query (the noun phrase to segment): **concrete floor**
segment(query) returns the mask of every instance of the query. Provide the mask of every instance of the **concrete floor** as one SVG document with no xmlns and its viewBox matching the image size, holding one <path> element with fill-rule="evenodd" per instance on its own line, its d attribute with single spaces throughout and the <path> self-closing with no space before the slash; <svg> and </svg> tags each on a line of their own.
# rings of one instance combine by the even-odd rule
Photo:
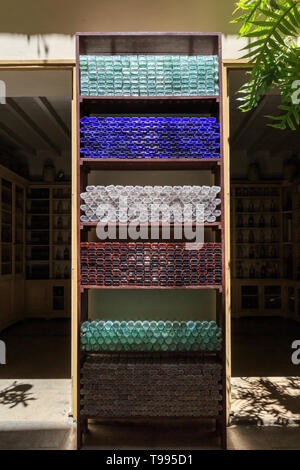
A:
<svg viewBox="0 0 300 470">
<path fill-rule="evenodd" d="M 38 449 L 67 450 L 76 448 L 76 426 L 69 414 L 71 410 L 71 379 L 25 379 L 21 380 L 5 379 L 0 379 L 0 450 L 19 449 Z"/>
<path fill-rule="evenodd" d="M 292 352 L 291 345 L 293 341 L 300 338 L 300 322 L 275 317 L 265 318 L 248 318 L 232 319 L 232 339 L 231 344 L 232 366 L 232 377 L 294 377 L 300 376 L 300 366 L 293 365 L 291 359 Z"/>
<path fill-rule="evenodd" d="M 0 333 L 0 339 L 6 343 L 6 366 L 0 366 L 0 379 L 5 378 L 31 379 L 54 378 L 71 378 L 71 360 L 70 321 L 62 319 L 54 319 L 52 320 L 27 320 L 14 325 Z"/>
<path fill-rule="evenodd" d="M 287 425 L 289 424 L 300 425 L 300 377 L 233 377 L 231 380 L 231 424 L 240 424 L 275 425 Z"/>
<path fill-rule="evenodd" d="M 154 450 L 158 449 L 173 450 L 214 450 L 219 449 L 219 442 L 213 430 L 196 421 L 189 422 L 161 421 L 151 425 L 143 423 L 121 423 L 116 424 L 110 423 L 90 424 L 89 433 L 84 442 L 83 450 L 115 450 Z M 227 450 L 300 450 L 300 426 L 259 426 L 231 425 L 227 431 Z"/>
<path fill-rule="evenodd" d="M 55 320 L 47 321 L 36 320 L 23 322 L 8 329 L 0 335 L 7 345 L 7 365 L 0 367 L 0 449 L 71 449 L 76 447 L 76 427 L 68 414 L 70 410 L 70 325 L 68 321 Z M 233 321 L 232 336 L 232 412 L 232 425 L 228 430 L 228 448 L 233 449 L 300 449 L 300 426 L 286 426 L 299 421 L 300 411 L 300 366 L 294 366 L 291 362 L 291 342 L 300 337 L 300 324 L 280 319 L 241 319 Z M 91 424 L 85 448 L 110 449 L 151 449 L 216 448 L 218 444 L 211 428 L 196 422 L 172 421 L 168 423 L 97 423 Z M 280 426 L 250 426 L 251 423 L 280 424 Z"/>
<path fill-rule="evenodd" d="M 0 334 L 0 338 L 5 341 L 7 350 L 6 365 L 0 367 L 0 449 L 76 449 L 76 425 L 69 416 L 71 408 L 70 337 L 70 322 L 65 320 L 30 320 L 14 325 Z"/>
<path fill-rule="evenodd" d="M 213 423 L 195 420 L 169 419 L 153 419 L 151 420 L 132 420 L 112 421 L 108 420 L 101 422 L 89 424 L 89 432 L 85 437 L 83 444 L 83 450 L 97 449 L 106 450 L 114 449 L 125 450 L 142 449 L 146 450 L 157 449 L 209 449 L 218 449 L 220 444 L 218 439 L 215 433 Z"/>
<path fill-rule="evenodd" d="M 228 429 L 227 450 L 300 450 L 300 427 L 268 426 L 248 426 L 240 425 L 238 426 L 232 426 Z"/>
</svg>

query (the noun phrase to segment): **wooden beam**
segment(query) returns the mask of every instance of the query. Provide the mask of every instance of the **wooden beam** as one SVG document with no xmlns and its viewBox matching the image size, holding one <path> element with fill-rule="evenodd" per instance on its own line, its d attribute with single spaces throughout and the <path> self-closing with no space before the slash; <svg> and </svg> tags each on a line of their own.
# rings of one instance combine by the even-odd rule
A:
<svg viewBox="0 0 300 470">
<path fill-rule="evenodd" d="M 35 97 L 34 100 L 36 103 L 60 131 L 69 139 L 71 138 L 71 134 L 69 129 L 65 123 L 59 115 L 46 97 Z"/>
<path fill-rule="evenodd" d="M 0 131 L 1 131 L 6 134 L 9 138 L 11 140 L 18 146 L 19 146 L 24 150 L 33 155 L 36 155 L 36 149 L 26 142 L 17 134 L 10 128 L 7 126 L 2 122 L 0 122 Z"/>
<path fill-rule="evenodd" d="M 54 150 L 57 155 L 61 156 L 61 150 L 37 124 L 33 120 L 18 104 L 13 98 L 9 97 L 6 100 L 6 104 L 14 115 L 19 119 L 23 121 L 26 125 L 28 127 L 36 133 L 52 150 Z"/>
<path fill-rule="evenodd" d="M 229 424 L 231 393 L 230 383 L 231 385 L 231 267 L 230 234 L 230 138 L 230 108 L 228 74 L 229 68 L 224 65 L 222 67 L 222 108 L 223 112 L 222 116 L 223 126 L 223 174 L 224 196 L 224 225 L 225 247 L 224 259 L 225 265 L 225 323 L 226 329 L 225 333 L 226 337 L 226 389 L 227 401 L 226 417 L 227 425 Z"/>
<path fill-rule="evenodd" d="M 72 227 L 72 240 L 71 251 L 72 255 L 71 260 L 71 358 L 72 380 L 72 411 L 74 420 L 80 418 L 77 416 L 78 384 L 78 328 L 78 249 L 78 212 L 77 187 L 78 181 L 77 156 L 77 125 L 78 127 L 77 118 L 77 82 L 76 67 L 74 67 L 72 77 L 73 94 L 72 103 L 72 163 L 71 167 L 72 175 L 72 209 L 71 213 Z"/>
<path fill-rule="evenodd" d="M 235 69 L 250 69 L 254 67 L 254 65 L 249 63 L 249 60 L 247 59 L 225 59 L 223 58 L 222 62 L 223 66 L 227 68 L 228 70 Z"/>
<path fill-rule="evenodd" d="M 231 141 L 231 146 L 234 147 L 243 136 L 250 127 L 257 117 L 263 110 L 266 104 L 267 100 L 267 95 L 265 95 L 260 101 L 257 107 L 251 111 L 247 113 L 245 117 L 242 121 L 235 134 L 232 138 Z"/>
<path fill-rule="evenodd" d="M 0 60 L 0 66 L 1 70 L 72 70 L 75 65 L 75 60 L 62 59 L 54 60 L 49 60 Z"/>
</svg>

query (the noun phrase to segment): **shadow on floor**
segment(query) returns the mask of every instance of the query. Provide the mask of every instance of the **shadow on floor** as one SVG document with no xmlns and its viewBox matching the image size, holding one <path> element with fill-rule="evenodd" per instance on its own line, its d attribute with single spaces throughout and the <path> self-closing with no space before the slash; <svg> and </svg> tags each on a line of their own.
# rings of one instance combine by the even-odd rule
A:
<svg viewBox="0 0 300 470">
<path fill-rule="evenodd" d="M 30 384 L 19 384 L 15 380 L 10 386 L 3 388 L 5 389 L 0 389 L 0 405 L 4 405 L 10 407 L 8 408 L 13 408 L 21 404 L 25 407 L 27 407 L 30 401 L 36 400 L 31 392 L 29 392 L 34 386 Z"/>
<path fill-rule="evenodd" d="M 241 378 L 232 378 L 231 421 L 234 424 L 240 424 L 244 422 L 263 425 L 264 424 L 300 424 L 300 378 L 296 377 L 243 377 Z"/>
</svg>

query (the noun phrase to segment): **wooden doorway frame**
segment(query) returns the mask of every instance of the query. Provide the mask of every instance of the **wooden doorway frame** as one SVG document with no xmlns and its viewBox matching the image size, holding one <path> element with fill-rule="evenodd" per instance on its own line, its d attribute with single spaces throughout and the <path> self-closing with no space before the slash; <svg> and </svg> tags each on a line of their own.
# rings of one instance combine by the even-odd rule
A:
<svg viewBox="0 0 300 470">
<path fill-rule="evenodd" d="M 71 251 L 72 255 L 71 266 L 71 367 L 72 389 L 72 411 L 74 420 L 77 420 L 77 372 L 78 368 L 77 359 L 78 335 L 77 318 L 77 281 L 78 277 L 77 260 L 77 213 L 78 209 L 77 204 L 77 129 L 76 110 L 77 106 L 76 97 L 76 92 L 77 82 L 76 75 L 75 60 L 62 60 L 0 61 L 0 70 L 72 70 L 72 137 L 71 141 L 72 151 L 72 167 L 71 171 L 72 185 L 72 244 Z M 229 121 L 229 97 L 228 74 L 229 70 L 236 69 L 249 68 L 249 63 L 245 60 L 231 60 L 223 59 L 222 64 L 223 88 L 223 114 L 224 140 L 224 171 L 225 225 L 226 235 L 225 258 L 226 308 L 226 318 L 227 356 L 228 358 L 226 371 L 227 379 L 227 424 L 229 419 L 230 407 L 231 349 L 231 327 L 230 323 L 231 317 L 230 302 L 231 304 L 230 253 L 230 151 L 229 138 L 230 134 Z"/>
<path fill-rule="evenodd" d="M 72 71 L 72 136 L 71 142 L 72 150 L 71 154 L 72 166 L 71 174 L 72 176 L 72 196 L 76 193 L 76 177 L 74 177 L 73 171 L 76 166 L 73 162 L 76 155 L 76 128 L 75 109 L 74 98 L 76 97 L 76 93 L 74 93 L 74 84 L 76 79 L 75 66 L 75 60 L 4 60 L 0 60 L 0 71 L 26 71 L 41 70 L 45 71 L 52 70 L 68 70 Z M 71 368 L 72 390 L 72 409 L 76 411 L 76 406 L 74 406 L 76 398 L 74 383 L 76 384 L 76 367 L 74 370 L 74 362 L 76 358 L 76 351 L 73 338 L 77 338 L 77 321 L 73 316 L 72 312 L 77 310 L 77 307 L 73 305 L 73 289 L 74 279 L 77 279 L 76 263 L 74 261 L 73 245 L 77 246 L 77 242 L 72 239 L 71 283 L 71 335 L 72 339 L 71 344 Z M 75 214 L 74 208 L 72 205 L 72 238 L 76 232 L 76 228 L 74 231 L 74 225 L 77 224 L 77 216 L 73 215 Z M 72 204 L 77 199 L 72 197 Z"/>
<path fill-rule="evenodd" d="M 226 399 L 227 407 L 226 413 L 227 417 L 227 426 L 229 423 L 231 396 L 231 279 L 230 232 L 230 107 L 229 84 L 229 71 L 232 70 L 249 68 L 249 64 L 247 60 L 229 60 L 223 59 L 222 64 L 223 98 L 223 126 L 224 160 L 223 164 L 224 170 L 224 202 L 225 240 L 225 283 L 226 293 L 225 298 L 226 332 L 226 339 L 227 349 L 226 353 L 227 361 L 226 367 L 227 401 Z"/>
</svg>

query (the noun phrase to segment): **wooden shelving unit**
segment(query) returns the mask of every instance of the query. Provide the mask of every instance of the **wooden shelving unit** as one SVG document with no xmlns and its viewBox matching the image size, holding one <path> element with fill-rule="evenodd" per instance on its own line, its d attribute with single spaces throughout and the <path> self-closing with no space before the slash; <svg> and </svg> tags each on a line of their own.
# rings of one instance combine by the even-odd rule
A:
<svg viewBox="0 0 300 470">
<path fill-rule="evenodd" d="M 22 318 L 24 299 L 25 256 L 25 211 L 26 189 L 26 180 L 4 167 L 0 165 L 0 208 L 1 212 L 0 221 L 0 282 L 1 312 L 0 331 Z"/>
<path fill-rule="evenodd" d="M 215 291 L 216 301 L 215 319 L 222 330 L 222 351 L 201 352 L 194 354 L 184 353 L 183 357 L 188 361 L 190 356 L 198 361 L 198 371 L 201 375 L 201 368 L 211 363 L 220 373 L 220 385 L 222 398 L 219 411 L 216 415 L 207 417 L 215 420 L 220 446 L 226 449 L 227 379 L 226 374 L 227 360 L 225 298 L 226 293 L 225 282 L 225 257 L 224 186 L 222 111 L 222 83 L 221 34 L 217 33 L 99 33 L 77 33 L 76 38 L 77 82 L 77 192 L 77 235 L 78 277 L 77 282 L 78 304 L 77 399 L 78 447 L 82 445 L 82 438 L 88 427 L 88 420 L 108 417 L 113 419 L 123 417 L 140 418 L 128 409 L 127 416 L 118 416 L 117 411 L 112 410 L 111 416 L 104 416 L 98 413 L 82 413 L 82 392 L 86 371 L 96 356 L 101 358 L 102 354 L 95 354 L 82 351 L 80 345 L 80 331 L 81 323 L 89 319 L 89 295 L 92 291 L 117 290 L 121 291 L 143 289 L 148 290 L 178 289 L 182 290 Z M 211 224 L 205 224 L 205 230 L 210 232 L 209 241 L 220 242 L 222 249 L 222 284 L 172 287 L 127 285 L 112 287 L 106 286 L 80 285 L 80 242 L 96 241 L 93 232 L 97 224 L 93 223 L 81 223 L 80 218 L 80 192 L 84 191 L 89 181 L 89 172 L 117 171 L 134 170 L 150 171 L 165 170 L 167 175 L 167 170 L 194 170 L 208 172 L 216 185 L 221 185 L 221 221 Z M 187 114 L 208 115 L 216 117 L 221 126 L 221 159 L 141 159 L 114 159 L 80 158 L 80 130 L 79 119 L 84 116 L 98 114 L 165 114 Z M 81 96 L 80 91 L 80 74 L 79 61 L 80 55 L 131 55 L 129 54 L 219 55 L 219 76 L 220 96 Z M 159 353 L 127 354 L 117 353 L 126 362 L 143 358 L 146 372 L 151 361 L 175 361 L 176 353 L 168 351 Z M 94 384 L 101 387 L 102 365 L 98 363 L 99 372 Z M 150 419 L 154 417 L 153 410 L 145 410 L 142 416 Z M 199 409 L 193 416 L 199 418 L 208 416 Z M 175 418 L 186 417 L 183 403 L 177 403 L 184 408 Z M 122 395 L 122 388 L 116 383 L 113 391 Z M 164 400 L 164 388 L 156 391 L 161 394 Z M 169 400 L 176 400 L 175 396 L 169 395 Z M 175 381 L 171 387 L 176 389 Z M 102 400 L 100 391 L 99 402 Z"/>
<path fill-rule="evenodd" d="M 1 214 L 0 221 L 1 229 L 0 252 L 0 290 L 2 299 L 1 308 L 4 313 L 1 318 L 0 330 L 26 317 L 45 318 L 70 317 L 71 229 L 70 225 L 71 203 L 70 182 L 49 184 L 33 183 L 0 165 L 0 204 Z M 56 229 L 55 224 L 60 216 L 64 219 L 64 227 Z M 56 266 L 63 266 L 59 278 L 55 276 Z M 61 259 L 57 259 L 57 250 L 61 251 Z"/>
<path fill-rule="evenodd" d="M 300 273 L 297 220 L 297 207 L 299 203 L 299 182 L 290 183 L 282 181 L 267 181 L 252 183 L 245 181 L 237 181 L 232 184 L 232 201 L 231 206 L 232 236 L 231 240 L 233 284 L 232 295 L 232 314 L 238 316 L 270 316 L 279 315 L 300 320 L 299 302 L 300 286 L 298 271 Z"/>
<path fill-rule="evenodd" d="M 27 222 L 26 226 L 27 236 L 26 240 L 27 254 L 26 258 L 27 266 L 27 280 L 56 279 L 70 279 L 70 258 L 71 236 L 70 226 L 71 208 L 70 184 L 34 184 L 30 184 L 27 193 Z M 31 268 L 33 264 L 36 269 Z"/>
<path fill-rule="evenodd" d="M 69 300 L 71 265 L 71 188 L 69 183 L 55 183 L 51 184 L 29 184 L 27 191 L 26 234 L 26 277 L 27 288 L 26 296 L 29 316 L 43 316 L 47 318 L 57 316 L 69 316 L 70 306 Z M 42 292 L 44 304 L 44 316 L 41 302 L 37 297 L 38 291 Z"/>
</svg>

